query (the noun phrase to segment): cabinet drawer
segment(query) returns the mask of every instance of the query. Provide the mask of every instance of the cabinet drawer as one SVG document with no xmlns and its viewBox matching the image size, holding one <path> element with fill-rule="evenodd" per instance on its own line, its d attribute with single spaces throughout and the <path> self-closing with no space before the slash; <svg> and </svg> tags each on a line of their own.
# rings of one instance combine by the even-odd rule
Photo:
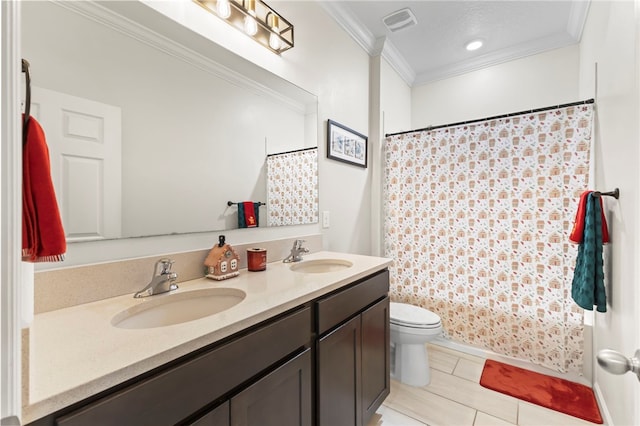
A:
<svg viewBox="0 0 640 426">
<path fill-rule="evenodd" d="M 175 424 L 236 387 L 301 347 L 309 344 L 312 329 L 311 309 L 308 307 L 276 320 L 258 329 L 198 356 L 177 366 L 113 394 L 85 407 L 57 419 L 56 423 L 61 426 L 110 425 L 146 425 Z"/>
<path fill-rule="evenodd" d="M 318 334 L 322 334 L 357 313 L 361 311 L 368 306 L 388 294 L 389 286 L 389 270 L 385 270 L 371 276 L 348 288 L 322 299 L 317 302 L 317 322 Z"/>
</svg>

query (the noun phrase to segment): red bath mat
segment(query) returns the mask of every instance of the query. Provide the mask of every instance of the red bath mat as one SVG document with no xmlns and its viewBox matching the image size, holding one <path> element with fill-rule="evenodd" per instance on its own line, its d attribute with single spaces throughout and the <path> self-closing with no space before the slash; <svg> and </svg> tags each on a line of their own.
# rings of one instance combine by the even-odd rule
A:
<svg viewBox="0 0 640 426">
<path fill-rule="evenodd" d="M 535 404 L 595 423 L 602 424 L 602 418 L 592 389 L 586 386 L 562 379 L 545 375 L 491 360 L 486 360 L 480 382 L 482 386 L 514 397 Z"/>
</svg>

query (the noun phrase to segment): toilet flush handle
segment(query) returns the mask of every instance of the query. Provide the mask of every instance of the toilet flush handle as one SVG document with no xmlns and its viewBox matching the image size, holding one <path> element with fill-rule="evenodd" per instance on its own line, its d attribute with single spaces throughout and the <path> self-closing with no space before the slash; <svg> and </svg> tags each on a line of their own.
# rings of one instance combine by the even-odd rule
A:
<svg viewBox="0 0 640 426">
<path fill-rule="evenodd" d="M 597 358 L 598 364 L 607 371 L 613 374 L 623 374 L 629 371 L 634 372 L 640 381 L 640 349 L 636 351 L 634 357 L 630 358 L 625 357 L 624 355 L 616 351 L 609 349 L 605 349 L 598 352 Z"/>
</svg>

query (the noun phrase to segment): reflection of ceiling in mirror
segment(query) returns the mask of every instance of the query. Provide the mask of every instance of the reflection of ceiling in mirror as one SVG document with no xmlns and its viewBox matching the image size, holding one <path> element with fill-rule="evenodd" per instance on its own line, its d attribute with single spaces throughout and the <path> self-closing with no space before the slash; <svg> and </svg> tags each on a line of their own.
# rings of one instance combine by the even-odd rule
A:
<svg viewBox="0 0 640 426">
<path fill-rule="evenodd" d="M 105 9 L 99 11 L 103 18 L 99 23 L 83 15 L 91 16 L 92 2 L 25 2 L 22 6 L 22 55 L 31 62 L 39 86 L 85 99 L 116 106 L 122 110 L 122 188 L 121 206 L 122 237 L 129 237 L 215 231 L 237 228 L 236 211 L 226 205 L 227 200 L 267 199 L 265 153 L 317 146 L 317 101 L 309 111 L 309 93 L 298 89 L 300 98 L 289 97 L 296 89 L 291 83 L 286 96 L 271 92 L 268 85 L 239 76 L 232 70 L 222 77 L 217 71 L 225 66 L 216 65 L 215 58 L 207 58 L 141 27 L 129 30 L 145 43 L 118 30 L 119 17 Z M 236 74 L 233 84 L 229 82 L 228 74 Z M 72 8 L 82 8 L 81 15 Z"/>
</svg>

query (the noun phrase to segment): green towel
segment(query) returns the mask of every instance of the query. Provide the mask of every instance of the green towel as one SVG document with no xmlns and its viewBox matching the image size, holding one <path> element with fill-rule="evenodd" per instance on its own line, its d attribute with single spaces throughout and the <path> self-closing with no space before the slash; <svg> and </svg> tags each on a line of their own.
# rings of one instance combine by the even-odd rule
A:
<svg viewBox="0 0 640 426">
<path fill-rule="evenodd" d="M 244 205 L 242 202 L 238 202 L 237 205 L 238 229 L 245 228 L 246 228 L 245 216 L 244 211 Z"/>
<path fill-rule="evenodd" d="M 572 298 L 582 309 L 593 310 L 594 304 L 598 312 L 606 312 L 606 295 L 604 283 L 603 260 L 602 255 L 603 249 L 602 234 L 601 208 L 598 198 L 591 193 L 588 197 L 586 209 L 583 242 L 579 245 L 572 285 Z"/>
</svg>

